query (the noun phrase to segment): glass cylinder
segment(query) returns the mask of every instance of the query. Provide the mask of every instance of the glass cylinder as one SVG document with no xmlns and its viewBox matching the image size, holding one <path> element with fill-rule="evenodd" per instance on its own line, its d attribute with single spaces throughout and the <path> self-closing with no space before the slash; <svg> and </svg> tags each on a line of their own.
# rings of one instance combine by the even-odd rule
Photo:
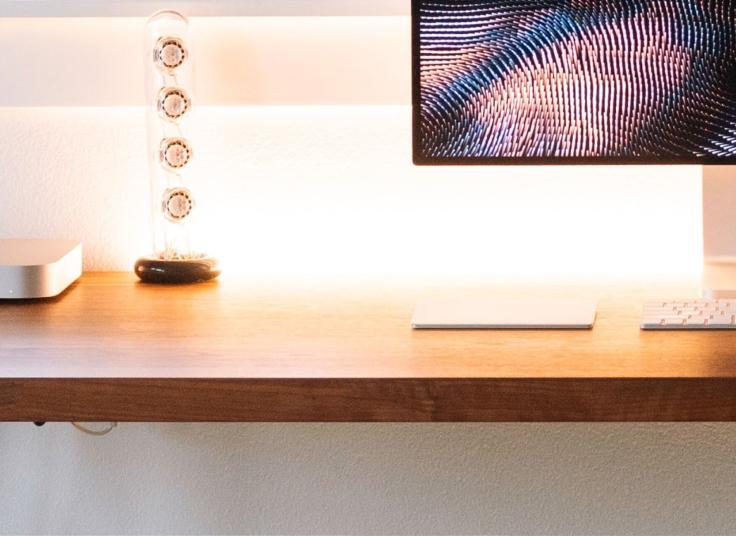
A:
<svg viewBox="0 0 736 536">
<path fill-rule="evenodd" d="M 145 57 L 148 140 L 148 156 L 150 173 L 153 239 L 153 254 L 139 259 L 134 270 L 142 280 L 154 282 L 191 282 L 211 279 L 219 274 L 219 268 L 215 259 L 206 254 L 202 246 L 202 238 L 196 222 L 198 197 L 196 179 L 191 171 L 191 163 L 196 154 L 196 147 L 192 117 L 194 113 L 193 61 L 189 23 L 183 15 L 173 11 L 161 11 L 152 16 L 146 24 Z"/>
</svg>

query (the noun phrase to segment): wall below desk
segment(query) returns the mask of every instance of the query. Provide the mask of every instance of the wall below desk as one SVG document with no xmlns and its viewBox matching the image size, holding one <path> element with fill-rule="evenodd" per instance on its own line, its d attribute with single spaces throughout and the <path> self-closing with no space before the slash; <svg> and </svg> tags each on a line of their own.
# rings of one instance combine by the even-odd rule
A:
<svg viewBox="0 0 736 536">
<path fill-rule="evenodd" d="M 48 424 L 39 430 L 30 424 L 0 424 L 0 533 L 104 533 L 359 534 L 733 534 L 735 425 L 693 424 L 519 425 L 515 424 L 345 425 L 317 424 L 214 425 L 121 424 L 113 433 L 100 439 L 82 435 L 67 424 Z"/>
</svg>

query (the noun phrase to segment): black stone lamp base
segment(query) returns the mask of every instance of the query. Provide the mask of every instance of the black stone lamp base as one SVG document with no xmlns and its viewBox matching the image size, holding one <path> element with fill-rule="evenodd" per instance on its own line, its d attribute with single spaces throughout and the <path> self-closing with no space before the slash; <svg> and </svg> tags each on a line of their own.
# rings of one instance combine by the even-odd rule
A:
<svg viewBox="0 0 736 536">
<path fill-rule="evenodd" d="M 184 284 L 202 282 L 216 278 L 221 272 L 218 261 L 211 257 L 181 260 L 164 260 L 157 257 L 147 256 L 138 259 L 135 264 L 135 272 L 142 282 L 164 284 Z"/>
</svg>

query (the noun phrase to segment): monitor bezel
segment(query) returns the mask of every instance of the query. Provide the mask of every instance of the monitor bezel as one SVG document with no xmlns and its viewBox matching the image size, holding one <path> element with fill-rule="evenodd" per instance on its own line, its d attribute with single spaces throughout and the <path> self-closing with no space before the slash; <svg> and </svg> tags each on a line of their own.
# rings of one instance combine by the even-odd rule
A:
<svg viewBox="0 0 736 536">
<path fill-rule="evenodd" d="M 421 116 L 420 57 L 420 21 L 419 17 L 421 0 L 411 0 L 411 47 L 412 69 L 412 141 L 413 163 L 418 165 L 573 165 L 736 165 L 736 154 L 732 157 L 711 157 L 713 156 L 676 158 L 660 157 L 531 157 L 430 157 L 422 155 L 421 132 L 420 124 Z"/>
</svg>

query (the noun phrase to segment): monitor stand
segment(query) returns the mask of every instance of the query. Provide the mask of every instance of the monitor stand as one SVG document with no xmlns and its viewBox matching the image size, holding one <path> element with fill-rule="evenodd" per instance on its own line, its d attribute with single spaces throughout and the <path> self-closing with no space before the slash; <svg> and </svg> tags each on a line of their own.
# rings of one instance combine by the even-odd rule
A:
<svg viewBox="0 0 736 536">
<path fill-rule="evenodd" d="M 703 194 L 703 230 L 704 264 L 702 286 L 702 293 L 704 298 L 736 298 L 736 166 L 702 166 Z"/>
</svg>

